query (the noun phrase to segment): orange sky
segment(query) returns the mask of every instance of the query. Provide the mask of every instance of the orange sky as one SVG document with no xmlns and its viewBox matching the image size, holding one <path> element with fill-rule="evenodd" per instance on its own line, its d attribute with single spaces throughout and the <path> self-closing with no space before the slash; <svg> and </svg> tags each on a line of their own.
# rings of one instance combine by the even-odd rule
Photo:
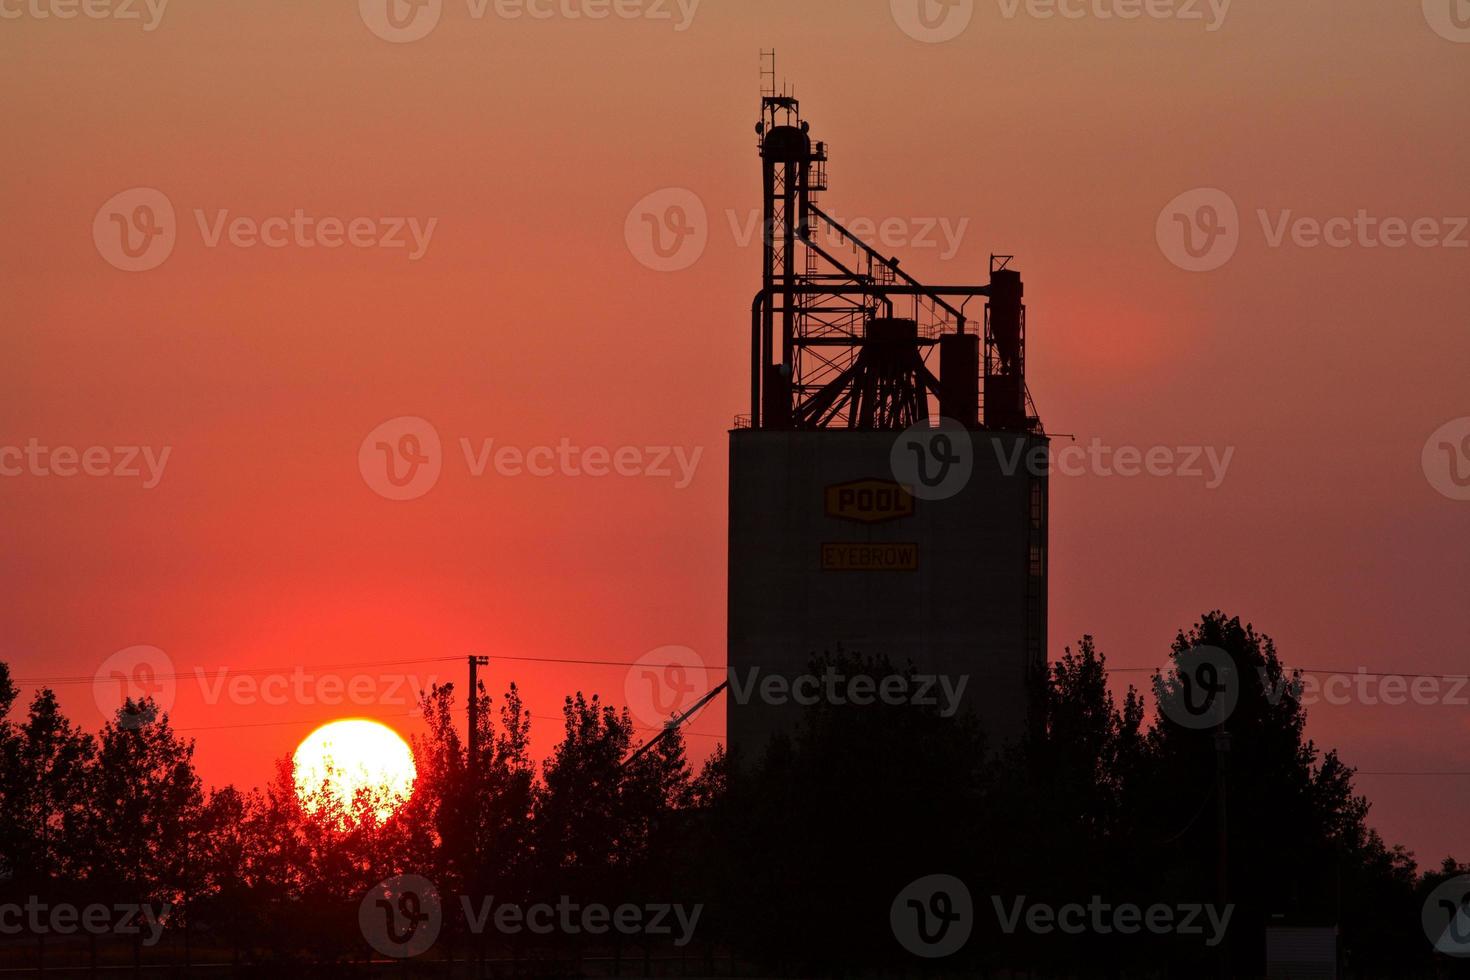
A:
<svg viewBox="0 0 1470 980">
<path fill-rule="evenodd" d="M 444 0 L 432 32 L 406 44 L 375 37 L 354 3 L 168 4 L 153 30 L 138 20 L 40 17 L 52 0 L 0 0 L 0 126 L 0 278 L 7 357 L 0 361 L 0 447 L 169 446 L 161 479 L 4 475 L 3 655 L 20 677 L 90 678 L 115 651 L 145 643 L 165 651 L 179 673 L 484 654 L 630 661 L 670 644 L 723 664 L 725 429 L 747 405 L 748 310 L 760 255 L 738 235 L 758 201 L 757 51 L 773 46 L 832 162 L 824 207 L 840 217 L 965 229 L 956 246 L 897 248 L 910 272 L 944 282 L 982 281 L 989 252 L 1015 253 L 1028 285 L 1031 388 L 1050 430 L 1109 445 L 1234 447 L 1225 480 L 1085 475 L 1053 479 L 1051 650 L 1090 631 L 1117 666 L 1158 664 L 1175 629 L 1217 605 L 1255 621 L 1294 664 L 1463 673 L 1470 504 L 1438 493 L 1421 467 L 1421 448 L 1439 425 L 1470 414 L 1470 247 L 1273 247 L 1259 216 L 1448 218 L 1469 214 L 1466 89 L 1470 52 L 1414 4 L 1231 4 L 1217 25 L 1181 17 L 1099 18 L 1115 1 L 1069 5 L 1084 17 L 1044 17 L 1001 0 L 976 0 L 966 29 L 941 44 L 911 38 L 885 0 L 727 0 L 632 2 L 619 9 L 671 15 L 571 19 L 597 0 L 558 0 L 548 18 L 475 16 L 467 0 Z M 407 707 L 234 703 L 185 680 L 172 713 L 195 736 L 206 781 L 257 784 L 314 724 L 342 714 L 389 718 Z M 1310 734 L 1366 770 L 1470 770 L 1469 706 L 1317 707 Z M 459 444 L 677 447 L 702 454 L 687 486 L 659 476 L 472 476 Z M 1470 802 L 1470 779 L 1362 776 L 1379 828 L 1429 860 L 1470 849 L 1458 816 Z M 410 218 L 431 231 L 424 249 L 210 245 L 221 211 L 259 221 L 300 211 L 313 219 Z M 425 496 L 396 503 L 374 493 L 358 470 L 359 445 L 373 428 L 400 415 L 427 418 L 443 440 L 443 473 Z M 1195 273 L 1174 266 L 1155 240 L 1159 211 L 1179 193 L 1220 188 L 1239 209 L 1239 249 L 1220 269 Z M 142 186 L 163 194 L 176 212 L 175 248 L 156 269 L 120 272 L 93 239 L 94 217 L 114 194 Z M 649 269 L 624 238 L 630 208 L 664 188 L 687 189 L 702 206 L 706 249 L 682 271 Z M 624 700 L 619 667 L 492 663 L 491 685 L 519 679 L 534 714 L 551 717 L 574 686 Z M 88 682 L 59 687 L 66 709 L 91 728 L 101 720 Z M 364 672 L 461 679 L 461 663 L 424 663 Z M 549 747 L 557 722 L 540 721 L 539 751 Z M 719 732 L 718 710 L 693 727 Z"/>
</svg>

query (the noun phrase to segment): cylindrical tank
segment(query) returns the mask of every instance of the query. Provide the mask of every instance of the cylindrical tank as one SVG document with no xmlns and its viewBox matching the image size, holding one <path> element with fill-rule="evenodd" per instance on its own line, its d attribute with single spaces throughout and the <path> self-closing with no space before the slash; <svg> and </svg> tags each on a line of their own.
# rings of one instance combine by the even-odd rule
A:
<svg viewBox="0 0 1470 980">
<path fill-rule="evenodd" d="M 774 126 L 766 132 L 762 141 L 761 152 L 762 157 L 773 162 L 803 162 L 809 159 L 811 147 L 809 135 L 799 126 Z"/>
<path fill-rule="evenodd" d="M 1021 314 L 1023 294 L 1023 286 L 1019 272 L 1011 269 L 999 269 L 992 272 L 989 297 L 990 329 L 1004 373 L 1009 373 L 1018 365 L 1021 340 Z"/>
<path fill-rule="evenodd" d="M 973 333 L 946 333 L 940 337 L 940 414 L 972 429 L 978 426 L 980 336 Z"/>
</svg>

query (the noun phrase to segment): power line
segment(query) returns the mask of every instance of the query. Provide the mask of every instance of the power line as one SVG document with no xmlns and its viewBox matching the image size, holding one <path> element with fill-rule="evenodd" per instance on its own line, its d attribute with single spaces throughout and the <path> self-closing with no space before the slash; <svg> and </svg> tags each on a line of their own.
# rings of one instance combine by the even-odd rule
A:
<svg viewBox="0 0 1470 980">
<path fill-rule="evenodd" d="M 230 724 L 207 726 L 175 727 L 174 732 L 214 731 L 218 730 L 266 727 L 302 724 L 317 725 L 329 724 L 333 721 L 343 719 L 332 719 L 325 721 L 318 719 L 301 719 L 276 721 Z M 413 711 L 394 714 L 380 716 L 387 718 L 399 718 L 415 716 L 419 712 Z"/>
<path fill-rule="evenodd" d="M 285 666 L 232 669 L 227 667 L 207 668 L 199 667 L 190 673 L 156 674 L 151 680 L 181 680 L 204 676 L 207 670 L 222 671 L 238 675 L 250 675 L 280 673 L 292 673 L 304 670 L 368 669 L 378 667 L 457 661 L 459 657 L 437 657 L 368 662 L 349 662 L 326 664 L 297 664 Z M 49 686 L 53 685 L 86 684 L 94 683 L 98 678 L 95 674 L 90 676 L 19 677 L 12 680 L 17 684 Z"/>
<path fill-rule="evenodd" d="M 155 675 L 155 680 L 179 680 L 197 677 L 209 669 L 220 670 L 239 675 L 249 675 L 298 672 L 304 670 L 356 670 L 417 664 L 459 662 L 460 656 L 411 658 L 382 661 L 307 664 L 233 669 L 229 668 L 195 668 L 193 672 Z M 1397 671 L 1379 671 L 1356 667 L 1293 667 L 1282 664 L 1282 674 L 1298 673 L 1364 676 L 1381 678 L 1398 677 L 1414 679 L 1470 680 L 1470 674 L 1455 674 Z M 623 668 L 644 667 L 665 668 L 690 666 L 682 663 L 668 662 L 621 661 L 591 658 L 494 655 L 491 662 L 505 661 L 532 664 L 551 664 L 619 667 Z M 31 685 L 59 685 L 92 683 L 97 679 L 95 675 L 19 676 L 13 683 Z M 1104 666 L 1106 673 L 1155 673 L 1167 669 L 1166 665 L 1153 666 Z M 729 669 L 727 664 L 702 664 L 705 670 L 718 671 Z"/>
<path fill-rule="evenodd" d="M 1294 673 L 1346 675 L 1388 678 L 1394 677 L 1415 679 L 1426 678 L 1446 680 L 1463 680 L 1470 681 L 1470 675 L 1460 674 L 1441 674 L 1392 671 L 1371 671 L 1361 668 L 1292 667 L 1282 664 L 1281 668 L 1283 675 Z M 1165 670 L 1165 666 L 1153 667 L 1104 667 L 1105 673 L 1129 673 L 1144 672 L 1153 673 Z"/>
<path fill-rule="evenodd" d="M 326 664 L 296 664 L 284 666 L 231 669 L 227 667 L 211 668 L 197 668 L 191 673 L 156 674 L 152 680 L 183 680 L 203 676 L 207 670 L 223 671 L 237 675 L 250 675 L 300 672 L 304 670 L 356 670 L 417 664 L 457 662 L 463 658 L 456 656 L 427 658 L 412 658 L 386 661 L 330 663 Z M 621 667 L 625 668 L 642 667 L 666 668 L 690 666 L 679 663 L 634 662 L 581 658 L 550 658 L 503 656 L 493 656 L 491 661 L 508 661 L 524 663 L 568 664 Z M 13 678 L 13 683 L 34 686 L 53 686 L 94 683 L 97 679 L 96 674 L 88 676 L 78 675 L 38 676 Z M 708 670 L 725 670 L 726 664 L 703 665 Z"/>
<path fill-rule="evenodd" d="M 319 719 L 301 719 L 202 726 L 174 727 L 174 732 L 192 732 L 295 725 L 302 724 L 316 725 L 327 724 L 336 719 L 323 720 Z M 722 733 L 703 732 L 690 729 L 685 731 L 686 734 L 709 738 L 722 739 L 726 736 Z M 558 722 L 564 721 L 564 717 L 538 714 L 527 712 L 528 717 L 538 720 Z M 420 716 L 417 710 L 378 716 L 372 716 L 395 719 Z M 654 732 L 663 730 L 661 726 L 650 726 L 635 723 L 633 727 L 643 730 Z"/>
<path fill-rule="evenodd" d="M 674 663 L 656 663 L 639 661 L 631 662 L 590 659 L 568 658 L 545 658 L 502 656 L 495 656 L 492 660 L 539 663 L 580 664 L 628 667 L 688 667 L 688 664 Z M 725 670 L 727 665 L 721 664 L 701 664 L 706 670 Z"/>
</svg>

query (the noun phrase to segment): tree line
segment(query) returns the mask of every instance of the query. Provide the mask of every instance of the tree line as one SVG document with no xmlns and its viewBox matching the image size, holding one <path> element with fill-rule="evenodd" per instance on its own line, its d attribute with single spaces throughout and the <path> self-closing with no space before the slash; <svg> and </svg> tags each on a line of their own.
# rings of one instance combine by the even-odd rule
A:
<svg viewBox="0 0 1470 980">
<path fill-rule="evenodd" d="M 563 702 L 561 740 L 543 761 L 529 755 L 530 717 L 513 684 L 498 699 L 479 689 L 476 759 L 461 734 L 464 700 L 452 684 L 432 687 L 421 699 L 426 732 L 411 739 L 418 776 L 412 797 L 384 820 L 367 793 L 343 808 L 326 796 L 304 807 L 287 759 L 261 788 L 205 788 L 193 764 L 193 747 L 149 701 L 128 702 L 94 735 L 67 720 L 52 690 L 38 690 L 22 717 L 8 667 L 0 663 L 0 903 L 165 907 L 171 961 L 232 962 L 243 974 L 312 964 L 313 975 L 349 974 L 375 955 L 359 921 L 364 896 L 384 880 L 411 873 L 433 881 L 442 897 L 442 931 L 415 969 L 458 958 L 530 975 L 610 972 L 676 957 L 705 973 L 759 971 L 790 975 L 999 974 L 1141 976 L 1263 975 L 1265 929 L 1272 925 L 1336 926 L 1344 976 L 1448 976 L 1460 963 L 1434 953 L 1419 921 L 1427 891 L 1465 870 L 1452 859 L 1423 872 L 1405 848 L 1387 845 L 1368 824 L 1369 802 L 1354 789 L 1352 768 L 1308 739 L 1300 693 L 1270 638 L 1216 611 L 1174 638 L 1174 658 L 1205 645 L 1227 652 L 1241 690 L 1224 726 L 1192 729 L 1159 709 L 1176 692 L 1168 675 L 1114 697 L 1104 656 L 1088 636 L 1039 677 L 1036 725 L 1016 744 L 992 745 L 973 717 L 920 704 L 812 705 L 795 728 L 749 759 L 717 749 L 696 769 L 677 728 L 628 765 L 640 738 L 628 712 L 577 692 Z M 702 909 L 693 943 L 676 948 L 663 935 L 504 934 L 474 925 L 454 896 L 494 896 L 496 903 L 681 903 Z M 994 909 L 1085 901 L 1095 895 L 1115 904 L 1229 902 L 1233 910 L 1223 943 L 1212 947 L 1188 936 L 1009 929 Z M 890 907 L 909 881 L 937 872 L 965 881 L 972 895 L 974 935 L 943 962 L 917 959 L 896 940 Z M 121 946 L 136 965 L 154 962 L 143 933 L 64 940 L 24 931 L 0 937 L 7 966 L 113 963 Z M 883 656 L 838 651 L 814 657 L 812 672 L 913 673 Z M 1223 767 L 1219 734 L 1230 735 Z"/>
</svg>

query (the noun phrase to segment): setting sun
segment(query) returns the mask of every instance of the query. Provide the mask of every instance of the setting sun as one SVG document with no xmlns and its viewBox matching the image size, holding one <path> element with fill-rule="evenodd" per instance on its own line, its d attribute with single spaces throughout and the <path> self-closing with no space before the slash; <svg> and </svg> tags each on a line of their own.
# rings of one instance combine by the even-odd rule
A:
<svg viewBox="0 0 1470 980">
<path fill-rule="evenodd" d="M 345 719 L 326 724 L 312 732 L 298 747 L 293 757 L 295 789 L 304 809 L 313 815 L 328 806 L 345 815 L 352 813 L 362 793 L 378 821 L 386 819 L 411 796 L 417 771 L 409 746 L 394 730 L 378 722 L 365 719 Z"/>
</svg>

